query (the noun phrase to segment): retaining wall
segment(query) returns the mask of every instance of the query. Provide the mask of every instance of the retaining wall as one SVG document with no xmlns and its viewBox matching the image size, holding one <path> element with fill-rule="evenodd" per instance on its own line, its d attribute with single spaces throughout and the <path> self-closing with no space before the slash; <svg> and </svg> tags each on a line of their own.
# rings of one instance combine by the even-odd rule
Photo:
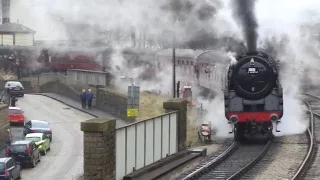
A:
<svg viewBox="0 0 320 180">
<path fill-rule="evenodd" d="M 8 118 L 8 105 L 2 104 L 0 104 L 0 143 L 1 143 L 0 147 L 2 147 L 4 144 L 6 132 L 6 129 L 10 128 L 10 126 Z"/>
<path fill-rule="evenodd" d="M 45 80 L 40 80 L 44 78 L 32 77 L 22 78 L 21 81 L 25 88 L 26 93 L 56 93 L 68 97 L 72 99 L 80 102 L 80 94 L 82 89 L 86 89 L 91 88 L 94 95 L 94 97 L 92 105 L 97 108 L 109 113 L 118 118 L 123 119 L 129 119 L 126 114 L 127 106 L 127 97 L 124 95 L 110 89 L 102 88 L 100 86 L 86 85 L 81 84 L 71 85 L 64 80 L 60 78 L 48 78 L 47 76 Z"/>
</svg>

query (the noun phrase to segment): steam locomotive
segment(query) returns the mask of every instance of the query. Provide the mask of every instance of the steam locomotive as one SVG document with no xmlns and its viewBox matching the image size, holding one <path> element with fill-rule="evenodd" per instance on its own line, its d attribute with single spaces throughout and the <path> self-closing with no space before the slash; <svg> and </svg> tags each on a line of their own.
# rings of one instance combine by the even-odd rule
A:
<svg viewBox="0 0 320 180">
<path fill-rule="evenodd" d="M 233 133 L 235 141 L 240 141 L 244 139 L 245 135 L 252 135 L 259 134 L 266 135 L 268 139 L 273 139 L 273 129 L 275 124 L 276 132 L 281 132 L 276 128 L 283 115 L 283 90 L 278 78 L 279 66 L 279 62 L 274 60 L 272 57 L 261 51 L 257 51 L 255 52 L 247 52 L 236 57 L 237 63 L 229 66 L 226 87 L 224 91 L 225 109 L 225 116 L 232 126 L 232 131 L 229 133 Z"/>
</svg>

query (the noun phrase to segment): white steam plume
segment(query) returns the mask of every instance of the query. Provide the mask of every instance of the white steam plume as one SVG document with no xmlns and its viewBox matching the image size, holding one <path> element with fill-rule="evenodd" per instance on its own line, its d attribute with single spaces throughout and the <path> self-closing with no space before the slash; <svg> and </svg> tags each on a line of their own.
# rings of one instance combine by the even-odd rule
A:
<svg viewBox="0 0 320 180">
<path fill-rule="evenodd" d="M 164 11 L 159 8 L 165 4 L 168 4 L 168 0 L 160 0 L 156 1 L 144 0 L 110 0 L 106 1 L 98 0 L 57 0 L 53 1 L 41 0 L 31 0 L 27 1 L 19 0 L 12 0 L 11 7 L 11 21 L 15 21 L 19 18 L 19 22 L 37 31 L 35 39 L 50 40 L 81 39 L 89 42 L 102 41 L 111 41 L 126 46 L 132 28 L 136 31 L 145 32 L 150 39 L 157 42 L 171 41 L 173 30 L 177 35 L 177 43 L 190 39 L 192 34 L 199 29 L 204 29 L 210 32 L 214 32 L 220 36 L 231 35 L 237 39 L 244 40 L 241 29 L 233 19 L 230 4 L 231 0 L 225 0 L 220 3 L 217 14 L 211 18 L 201 21 L 197 15 L 196 11 L 205 4 L 212 4 L 216 5 L 216 1 L 212 0 L 202 1 L 190 0 L 196 8 L 191 11 L 184 11 L 185 19 L 185 23 L 174 23 L 172 19 L 172 14 Z M 302 34 L 300 31 L 301 26 L 318 22 L 320 15 L 320 1 L 316 0 L 279 0 L 275 1 L 265 0 L 258 0 L 256 4 L 255 12 L 259 26 L 258 32 L 259 40 L 258 45 L 262 46 L 265 40 L 274 37 L 278 41 L 284 36 L 288 37 L 283 51 L 278 52 L 280 60 L 284 61 L 288 64 L 301 64 L 301 69 L 307 68 L 319 65 L 317 52 L 318 46 L 316 42 L 310 40 L 310 33 Z M 289 127 L 298 125 L 298 123 L 303 124 L 303 115 L 293 108 L 303 108 L 296 95 L 300 91 L 300 87 L 292 88 L 288 88 L 293 79 L 285 78 L 289 76 L 282 75 L 281 80 L 283 83 L 285 91 L 284 108 L 285 114 L 283 118 L 282 131 L 288 134 L 300 133 L 304 130 L 297 130 Z M 210 106 L 210 113 L 217 109 L 216 114 L 212 113 L 212 117 L 208 116 L 211 121 L 221 120 L 223 124 L 227 122 L 218 109 L 223 107 L 223 102 L 221 98 L 213 101 L 218 102 L 216 106 Z M 171 76 L 169 75 L 164 77 L 163 82 L 170 82 Z M 290 65 L 284 73 L 288 72 L 294 72 Z M 284 128 L 294 130 L 286 132 Z M 82 25 L 89 25 L 88 29 Z M 287 125 L 284 122 L 292 122 Z M 291 115 L 295 117 L 291 120 Z"/>
<path fill-rule="evenodd" d="M 282 52 L 278 52 L 280 61 L 284 63 L 285 65 L 281 72 L 281 80 L 284 90 L 284 115 L 282 119 L 282 124 L 278 125 L 282 133 L 275 133 L 275 135 L 290 135 L 303 133 L 308 125 L 308 120 L 305 116 L 304 105 L 300 96 L 303 71 L 313 66 L 318 65 L 319 62 L 313 52 L 316 50 L 317 42 L 310 40 L 310 34 L 301 32 L 301 28 L 307 24 L 314 24 L 319 22 L 320 18 L 320 13 L 318 10 L 320 6 L 320 2 L 312 0 L 302 2 L 297 0 L 293 1 L 287 0 L 281 0 L 276 2 L 272 2 L 265 0 L 261 0 L 257 2 L 256 11 L 259 24 L 259 33 L 260 41 L 274 36 L 278 41 L 285 36 L 287 40 Z"/>
<path fill-rule="evenodd" d="M 301 27 L 308 25 L 313 26 L 318 23 L 318 30 L 320 19 L 320 2 L 315 0 L 308 0 L 304 1 L 294 0 L 279 0 L 275 2 L 267 0 L 258 0 L 256 4 L 255 12 L 259 26 L 258 33 L 259 39 L 258 46 L 263 46 L 266 40 L 274 40 L 270 43 L 275 46 L 282 40 L 282 48 L 275 48 L 277 52 L 278 58 L 284 65 L 283 71 L 280 72 L 280 77 L 284 90 L 284 115 L 282 119 L 282 123 L 279 127 L 282 133 L 274 133 L 279 136 L 284 135 L 299 134 L 305 132 L 307 125 L 304 111 L 305 107 L 298 95 L 301 93 L 301 74 L 297 73 L 297 70 L 306 70 L 309 68 L 319 66 L 319 55 L 317 52 L 319 48 L 319 43 L 315 41 L 316 37 L 312 37 L 311 29 L 305 28 L 306 32 L 301 32 Z M 223 109 L 223 100 L 215 99 L 211 107 L 211 112 L 206 119 L 212 122 L 214 127 L 218 128 L 218 135 L 226 136 L 230 128 L 225 126 L 226 120 L 223 113 L 218 109 Z M 230 0 L 226 0 L 218 13 L 216 18 L 220 20 L 222 26 L 221 29 L 228 29 L 227 33 L 235 35 L 238 39 L 243 40 L 243 36 L 238 28 L 229 29 L 235 25 L 235 21 L 231 17 L 229 6 Z M 225 30 L 219 31 L 222 35 Z M 286 41 L 283 41 L 283 37 L 285 37 Z"/>
</svg>

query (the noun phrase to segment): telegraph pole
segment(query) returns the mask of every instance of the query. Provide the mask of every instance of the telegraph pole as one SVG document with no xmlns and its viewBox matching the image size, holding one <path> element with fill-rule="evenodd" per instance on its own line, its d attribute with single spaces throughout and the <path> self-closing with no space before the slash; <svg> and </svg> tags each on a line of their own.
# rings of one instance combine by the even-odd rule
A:
<svg viewBox="0 0 320 180">
<path fill-rule="evenodd" d="M 176 60 L 176 54 L 175 50 L 177 49 L 175 49 L 176 43 L 175 37 L 176 39 L 175 34 L 174 32 L 173 42 L 172 55 L 172 60 L 173 66 L 172 64 L 173 70 L 173 79 L 172 77 L 173 83 L 172 81 L 173 85 L 172 83 L 173 87 L 173 98 L 176 98 L 176 62 L 175 64 Z"/>
</svg>

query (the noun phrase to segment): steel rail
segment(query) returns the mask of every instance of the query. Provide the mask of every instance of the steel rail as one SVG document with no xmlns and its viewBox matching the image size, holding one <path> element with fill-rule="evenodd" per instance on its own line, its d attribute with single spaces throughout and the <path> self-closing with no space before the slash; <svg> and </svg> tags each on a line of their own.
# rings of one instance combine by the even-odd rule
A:
<svg viewBox="0 0 320 180">
<path fill-rule="evenodd" d="M 314 139 L 314 115 L 319 116 L 319 114 L 313 112 L 312 108 L 309 102 L 305 101 L 305 105 L 306 104 L 308 108 L 308 112 L 310 113 L 310 126 L 307 130 L 307 133 L 309 141 L 308 147 L 308 151 L 303 161 L 300 165 L 298 169 L 294 175 L 291 179 L 292 180 L 297 180 L 302 178 L 310 165 L 311 165 L 315 156 L 316 151 L 316 147 Z M 316 98 L 320 99 L 320 97 L 309 94 L 303 93 L 304 94 L 310 97 Z"/>
<path fill-rule="evenodd" d="M 258 156 L 256 157 L 249 163 L 244 167 L 235 173 L 226 180 L 233 180 L 238 179 L 247 172 L 263 158 L 266 154 L 270 148 L 272 144 L 272 140 L 269 140 L 265 147 L 264 148 Z"/>
<path fill-rule="evenodd" d="M 213 169 L 229 157 L 232 153 L 234 151 L 237 149 L 238 145 L 235 141 L 227 149 L 216 158 L 207 163 L 203 166 L 197 169 L 182 179 L 182 180 L 186 180 L 195 179 L 202 175 L 207 173 L 212 169 Z M 232 180 L 240 178 L 243 175 L 247 172 L 263 158 L 271 147 L 273 141 L 269 140 L 262 150 L 258 155 L 254 157 L 252 161 L 251 161 L 242 168 L 227 178 L 228 180 Z"/>
<path fill-rule="evenodd" d="M 188 180 L 193 179 L 206 172 L 208 171 L 206 170 L 213 168 L 229 156 L 233 151 L 237 149 L 238 145 L 238 143 L 234 141 L 226 150 L 217 157 L 214 159 L 210 161 L 203 166 L 197 169 L 182 179 L 183 180 Z"/>
</svg>

